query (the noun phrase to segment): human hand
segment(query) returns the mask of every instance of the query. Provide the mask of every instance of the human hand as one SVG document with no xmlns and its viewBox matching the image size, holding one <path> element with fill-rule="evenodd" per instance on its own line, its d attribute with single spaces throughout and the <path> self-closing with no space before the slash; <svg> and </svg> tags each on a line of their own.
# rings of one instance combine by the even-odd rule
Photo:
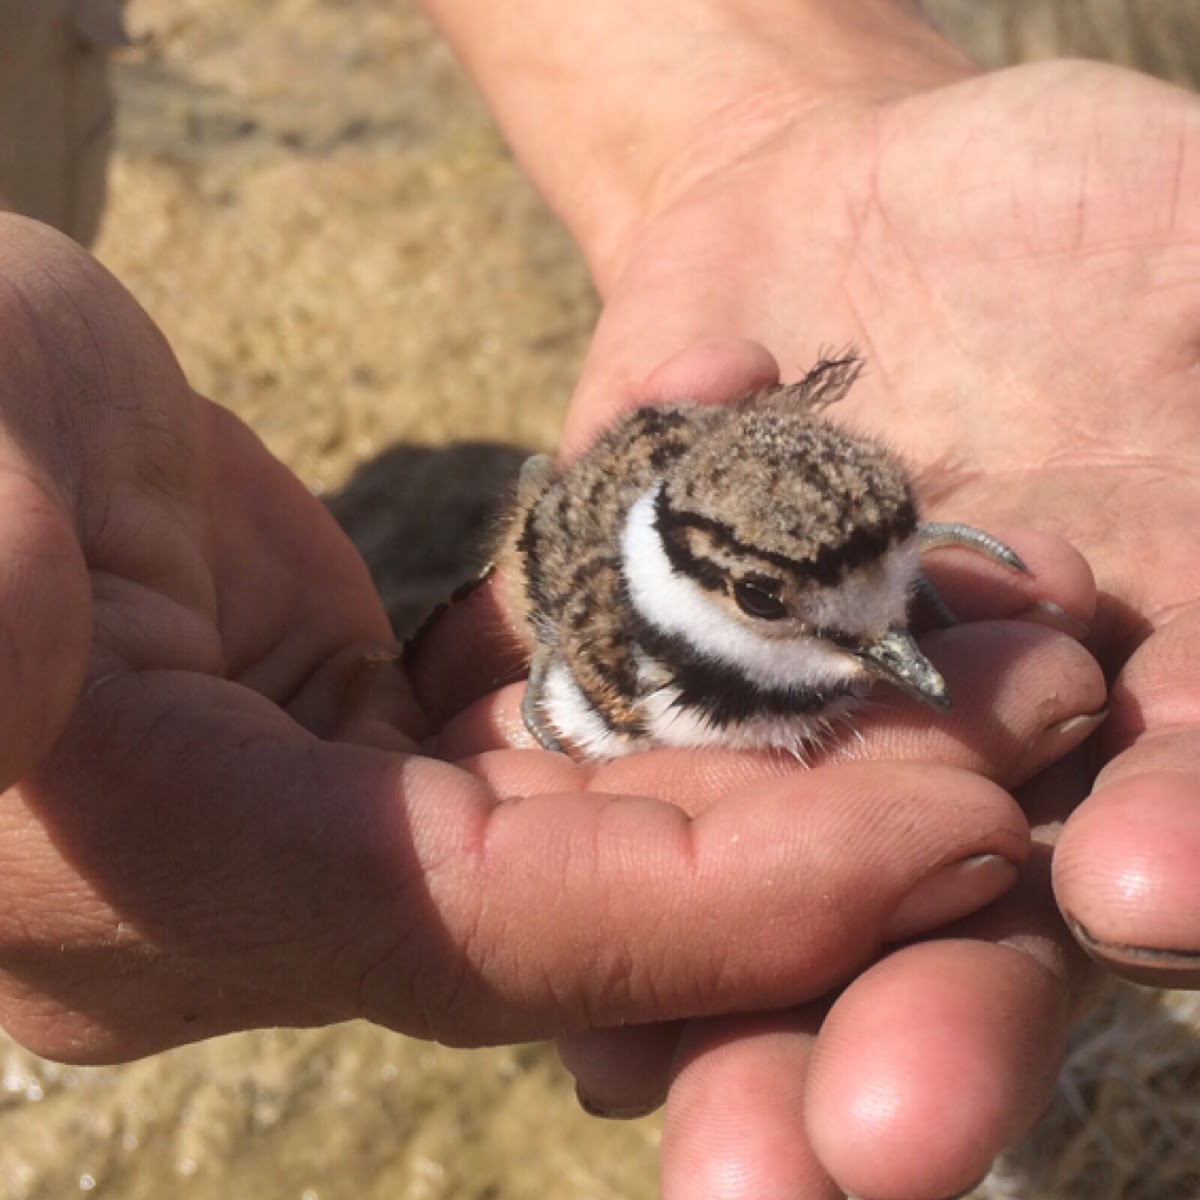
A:
<svg viewBox="0 0 1200 1200">
<path fill-rule="evenodd" d="M 623 406 L 688 394 L 714 402 L 743 387 L 797 376 L 826 348 L 852 342 L 865 351 L 870 369 L 834 416 L 893 443 L 914 466 L 929 514 L 999 529 L 1016 520 L 1058 532 L 1084 552 L 1096 573 L 1101 599 L 1088 642 L 1116 681 L 1095 764 L 1065 762 L 1024 792 L 1033 819 L 1052 823 L 1087 794 L 1066 824 L 1053 859 L 1058 903 L 1091 954 L 1121 974 L 1189 987 L 1200 981 L 1200 912 L 1194 866 L 1200 847 L 1194 800 L 1200 744 L 1200 580 L 1189 551 L 1200 516 L 1200 420 L 1195 413 L 1196 331 L 1200 324 L 1200 100 L 1127 71 L 1059 62 L 890 95 L 850 95 L 813 107 L 757 95 L 750 125 L 738 111 L 660 173 L 646 218 L 596 260 L 605 307 L 567 436 L 578 447 Z M 748 1195 L 765 1179 L 790 1194 L 824 1196 L 829 1176 L 861 1196 L 938 1196 L 967 1185 L 1033 1114 L 1028 1083 L 1057 1058 L 1061 1027 L 1045 1016 L 1071 1008 L 1083 979 L 1034 877 L 986 921 L 892 954 L 850 986 L 824 1021 L 812 1011 L 740 1043 L 718 1028 L 710 1056 L 689 1050 L 668 1106 L 665 1177 L 702 1178 L 730 1142 Z M 813 1055 L 807 1091 L 797 1095 L 798 1061 Z M 983 1061 L 995 1087 L 971 1089 Z M 777 1101 L 749 1106 L 749 1093 Z"/>
<path fill-rule="evenodd" d="M 921 935 L 963 936 L 953 918 L 1006 891 L 1019 878 L 1008 863 L 960 860 L 950 849 L 959 834 L 943 823 L 959 802 L 959 771 L 978 773 L 1014 790 L 1083 741 L 1099 719 L 1085 714 L 1025 742 L 1048 683 L 1055 689 L 1052 661 L 1073 648 L 1070 640 L 1012 618 L 1055 619 L 1035 596 L 1083 618 L 1093 597 L 1084 564 L 1053 538 L 1005 529 L 1003 535 L 1031 566 L 1031 577 L 1017 580 L 967 560 L 928 566 L 939 588 L 968 623 L 929 635 L 922 641 L 956 700 L 950 716 L 937 718 L 914 702 L 887 695 L 787 785 L 806 818 L 806 833 L 789 869 L 812 884 L 806 905 L 817 928 L 835 914 L 840 954 L 805 939 L 779 938 L 779 953 L 805 957 L 808 1004 L 781 1011 L 634 1027 L 593 1029 L 563 1040 L 562 1058 L 579 1080 L 581 1102 L 599 1115 L 640 1116 L 668 1098 L 663 1167 L 664 1195 L 740 1194 L 783 1185 L 803 1196 L 840 1195 L 802 1133 L 813 1065 L 832 1055 L 834 1087 L 864 1074 L 879 1082 L 875 1054 L 895 1055 L 899 1044 L 920 1068 L 889 1080 L 907 1107 L 918 1106 L 955 1149 L 968 1142 L 978 1174 L 989 1160 L 990 1138 L 1013 1139 L 1049 1098 L 1070 1013 L 1064 989 L 1037 985 L 1045 967 L 1082 985 L 1083 958 L 1053 944 L 994 963 L 952 939 L 924 958 L 894 950 L 872 967 L 888 948 Z M 779 758 L 710 751 L 654 751 L 593 768 L 606 790 L 663 795 L 699 814 L 715 795 L 744 804 L 784 766 Z M 905 829 L 938 841 L 945 831 L 944 853 L 959 862 L 891 912 L 880 937 L 877 879 L 891 877 L 891 856 L 907 857 L 907 836 L 882 815 L 898 819 L 893 791 L 915 766 L 930 773 L 922 805 L 906 806 Z M 438 739 L 442 752 L 466 759 L 514 741 L 533 744 L 520 719 L 520 684 L 490 695 L 449 721 Z M 569 770 L 563 757 L 534 754 L 518 760 L 522 772 Z M 1013 669 L 1031 648 L 1028 637 L 1047 654 L 1048 675 Z M 1012 920 L 1027 899 L 1018 893 L 1007 915 L 1014 940 L 1027 939 L 1040 922 Z M 466 617 L 453 609 L 432 636 L 454 642 Z M 1013 1055 L 1008 1038 L 991 1036 L 995 1026 L 1043 1052 L 1040 1058 Z M 1103 704 L 1103 681 L 1089 671 L 1091 705 Z M 970 975 L 979 960 L 991 989 L 980 994 Z M 1045 871 L 1044 854 L 1036 844 L 1027 871 Z M 878 786 L 857 803 L 853 795 L 866 777 Z M 907 1155 L 908 1147 L 889 1144 L 882 1153 Z M 608 851 L 629 852 L 616 835 Z M 492 599 L 482 588 L 468 603 Z M 829 888 L 839 877 L 855 885 Z M 962 1170 L 961 1154 L 948 1167 Z"/>
<path fill-rule="evenodd" d="M 780 760 L 662 755 L 592 771 L 537 750 L 472 754 L 458 768 L 417 751 L 462 702 L 463 673 L 427 643 L 408 678 L 396 665 L 385 620 L 359 559 L 319 505 L 233 417 L 191 393 L 147 316 L 87 254 L 42 226 L 0 217 L 0 415 L 3 419 L 0 602 L 5 639 L 0 757 L 0 1023 L 40 1053 L 84 1062 L 127 1058 L 237 1028 L 367 1017 L 408 1033 L 463 1044 L 579 1032 L 593 1027 L 788 1006 L 819 995 L 875 957 L 880 944 L 974 909 L 1005 889 L 1029 850 L 1026 819 L 980 764 L 1012 787 L 1083 736 L 1071 719 L 1097 705 L 1100 682 L 1089 657 L 1072 641 L 1036 627 L 982 626 L 971 632 L 975 661 L 952 661 L 965 630 L 942 634 L 945 672 L 995 718 L 933 727 L 893 713 L 893 745 L 933 739 L 947 767 L 852 766 L 804 775 Z M 1051 595 L 1073 610 L 1092 602 L 1084 567 L 1037 538 L 1021 543 Z M 441 730 L 446 749 L 468 750 L 470 710 Z M 919 816 L 948 795 L 954 798 L 934 830 Z M 1018 582 L 1006 602 L 1026 602 Z"/>
</svg>

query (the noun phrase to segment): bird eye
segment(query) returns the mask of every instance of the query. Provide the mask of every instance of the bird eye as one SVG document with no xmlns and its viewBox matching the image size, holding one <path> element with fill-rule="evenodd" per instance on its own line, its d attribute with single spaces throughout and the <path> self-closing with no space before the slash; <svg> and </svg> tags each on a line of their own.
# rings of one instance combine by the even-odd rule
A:
<svg viewBox="0 0 1200 1200">
<path fill-rule="evenodd" d="M 734 598 L 740 609 L 749 616 L 763 620 L 780 620 L 788 614 L 784 602 L 764 587 L 746 580 L 739 580 L 734 585 Z"/>
</svg>

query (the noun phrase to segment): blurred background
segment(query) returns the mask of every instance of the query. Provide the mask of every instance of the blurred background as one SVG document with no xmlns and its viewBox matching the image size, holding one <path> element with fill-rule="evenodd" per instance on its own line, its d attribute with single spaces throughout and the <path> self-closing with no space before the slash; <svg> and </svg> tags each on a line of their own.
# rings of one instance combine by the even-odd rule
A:
<svg viewBox="0 0 1200 1200">
<path fill-rule="evenodd" d="M 117 129 L 108 203 L 96 250 L 167 332 L 195 387 L 236 410 L 337 514 L 367 556 L 398 627 L 471 572 L 488 512 L 526 451 L 552 448 L 597 308 L 582 262 L 526 184 L 466 80 L 409 0 L 130 0 L 126 16 L 135 43 L 116 54 Z M 583 1117 L 551 1051 L 539 1046 L 476 1052 L 446 1051 L 357 1023 L 316 1031 L 274 1031 L 233 1036 L 120 1068 L 77 1069 L 48 1064 L 0 1039 L 0 1200 L 57 1200 L 81 1194 L 132 1200 L 647 1200 L 656 1195 L 657 1119 L 615 1125 Z M 1194 1200 L 1200 1196 L 1200 1003 L 1188 995 L 1117 988 L 1077 1034 L 1054 1107 L 976 1194 L 981 1200 Z M 988 65 L 1064 53 L 1120 61 L 1193 86 L 1200 80 L 1200 8 L 1195 0 L 929 0 L 928 7 L 950 32 Z"/>
</svg>

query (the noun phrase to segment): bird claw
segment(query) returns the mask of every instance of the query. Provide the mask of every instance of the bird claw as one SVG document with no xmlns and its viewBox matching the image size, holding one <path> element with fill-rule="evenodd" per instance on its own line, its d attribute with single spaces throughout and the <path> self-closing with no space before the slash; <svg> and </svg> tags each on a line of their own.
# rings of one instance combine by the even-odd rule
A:
<svg viewBox="0 0 1200 1200">
<path fill-rule="evenodd" d="M 556 735 L 544 716 L 543 697 L 546 678 L 549 668 L 549 653 L 545 647 L 539 647 L 533 653 L 530 664 L 530 670 L 521 706 L 521 715 L 526 728 L 542 748 L 552 752 L 566 753 L 566 749 Z"/>
<path fill-rule="evenodd" d="M 1028 574 L 1028 568 L 1014 551 L 998 539 L 978 528 L 959 522 L 930 522 L 919 525 L 918 538 L 922 552 L 948 547 L 960 547 L 974 551 L 1010 570 Z"/>
<path fill-rule="evenodd" d="M 995 537 L 975 527 L 960 522 L 932 522 L 920 524 L 918 531 L 921 552 L 948 547 L 959 547 L 976 552 L 1009 570 L 1028 574 L 1028 567 L 1012 549 Z M 950 627 L 959 624 L 958 618 L 944 601 L 931 582 L 922 574 L 917 582 L 917 599 L 924 604 L 939 627 Z"/>
</svg>

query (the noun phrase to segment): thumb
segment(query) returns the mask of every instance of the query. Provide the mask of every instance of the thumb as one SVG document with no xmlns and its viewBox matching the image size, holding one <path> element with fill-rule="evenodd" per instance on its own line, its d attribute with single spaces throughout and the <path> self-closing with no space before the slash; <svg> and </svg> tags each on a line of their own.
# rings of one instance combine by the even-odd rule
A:
<svg viewBox="0 0 1200 1200">
<path fill-rule="evenodd" d="M 570 408 L 563 437 L 563 452 L 569 455 L 582 451 L 597 435 L 624 412 L 639 405 L 676 402 L 718 404 L 780 381 L 779 363 L 761 343 L 726 331 L 723 326 L 690 328 L 665 336 L 657 324 L 653 338 L 622 339 L 612 318 L 607 326 L 602 320 Z"/>
</svg>

